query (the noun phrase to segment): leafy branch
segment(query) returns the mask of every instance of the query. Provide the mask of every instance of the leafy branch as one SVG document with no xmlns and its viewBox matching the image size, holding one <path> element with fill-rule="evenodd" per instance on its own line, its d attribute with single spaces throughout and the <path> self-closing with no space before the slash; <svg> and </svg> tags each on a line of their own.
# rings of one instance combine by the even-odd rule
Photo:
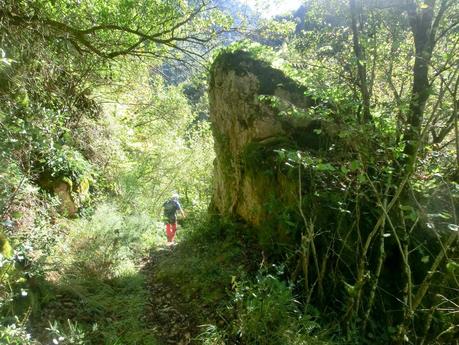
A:
<svg viewBox="0 0 459 345">
<path fill-rule="evenodd" d="M 162 57 L 166 52 L 160 52 L 159 46 L 171 48 L 190 56 L 202 57 L 203 55 L 182 45 L 186 43 L 194 47 L 203 47 L 212 40 L 213 36 L 221 32 L 216 29 L 205 30 L 201 33 L 197 33 L 197 30 L 186 30 L 191 23 L 201 15 L 216 8 L 209 6 L 209 2 L 203 1 L 183 17 L 179 12 L 154 25 L 155 28 L 163 28 L 155 32 L 150 32 L 154 29 L 143 29 L 112 23 L 98 24 L 85 28 L 78 28 L 65 22 L 52 19 L 48 17 L 39 15 L 18 14 L 4 8 L 0 10 L 0 16 L 8 18 L 10 23 L 17 26 L 22 26 L 42 34 L 51 39 L 60 39 L 67 40 L 80 54 L 87 53 L 92 53 L 107 59 L 112 59 L 120 56 L 129 55 Z M 123 36 L 121 42 L 112 42 L 102 35 L 113 35 L 121 32 Z"/>
</svg>

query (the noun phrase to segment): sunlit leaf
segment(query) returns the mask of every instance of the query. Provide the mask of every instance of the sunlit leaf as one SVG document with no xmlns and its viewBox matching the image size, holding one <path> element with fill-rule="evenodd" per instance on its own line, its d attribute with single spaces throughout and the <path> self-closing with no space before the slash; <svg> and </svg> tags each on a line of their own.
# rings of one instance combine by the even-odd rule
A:
<svg viewBox="0 0 459 345">
<path fill-rule="evenodd" d="M 459 226 L 455 224 L 448 224 L 448 229 L 452 231 L 457 231 L 459 230 Z"/>
</svg>

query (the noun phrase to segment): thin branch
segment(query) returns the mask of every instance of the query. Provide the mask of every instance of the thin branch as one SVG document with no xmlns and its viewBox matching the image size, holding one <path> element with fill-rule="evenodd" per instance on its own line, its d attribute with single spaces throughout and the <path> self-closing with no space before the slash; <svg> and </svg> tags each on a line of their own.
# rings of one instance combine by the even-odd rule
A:
<svg viewBox="0 0 459 345">
<path fill-rule="evenodd" d="M 436 38 L 435 40 L 437 30 L 440 23 L 443 18 L 444 15 L 449 6 L 448 0 L 443 0 L 441 3 L 439 11 L 432 24 L 430 35 L 430 43 L 431 41 L 433 46 L 434 46 L 436 42 Z"/>
<path fill-rule="evenodd" d="M 198 15 L 206 10 L 211 10 L 205 7 L 209 4 L 203 0 L 191 13 L 171 27 L 153 34 L 128 27 L 115 24 L 104 24 L 98 25 L 85 29 L 79 29 L 64 23 L 48 18 L 41 18 L 35 15 L 28 17 L 22 17 L 5 10 L 0 10 L 0 15 L 8 17 L 17 25 L 22 25 L 29 26 L 35 24 L 44 27 L 62 34 L 61 38 L 68 40 L 79 53 L 93 53 L 104 58 L 109 58 L 109 59 L 128 54 L 139 55 L 135 50 L 142 44 L 146 42 L 150 42 L 171 47 L 187 54 L 202 58 L 202 56 L 198 54 L 177 45 L 178 42 L 189 42 L 193 44 L 203 45 L 211 40 L 210 35 L 201 37 L 195 34 L 185 35 L 176 35 L 175 32 L 180 28 L 190 23 Z M 105 51 L 89 40 L 89 36 L 101 31 L 117 31 L 137 36 L 138 40 L 134 43 L 129 45 L 123 49 L 112 51 Z M 167 21 L 175 20 L 179 19 L 178 15 L 167 19 Z M 154 55 L 147 51 L 148 55 Z"/>
</svg>

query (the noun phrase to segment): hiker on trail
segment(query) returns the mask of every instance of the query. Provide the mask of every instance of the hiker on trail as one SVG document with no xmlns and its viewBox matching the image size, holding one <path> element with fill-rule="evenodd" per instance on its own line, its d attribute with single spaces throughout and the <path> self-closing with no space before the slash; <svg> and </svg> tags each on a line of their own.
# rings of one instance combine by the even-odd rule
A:
<svg viewBox="0 0 459 345">
<path fill-rule="evenodd" d="M 180 211 L 182 217 L 185 217 L 185 214 L 179 202 L 179 196 L 177 193 L 173 193 L 172 198 L 168 200 L 163 204 L 164 214 L 166 221 L 166 232 L 167 240 L 168 244 L 173 244 L 177 226 L 177 211 Z"/>
</svg>

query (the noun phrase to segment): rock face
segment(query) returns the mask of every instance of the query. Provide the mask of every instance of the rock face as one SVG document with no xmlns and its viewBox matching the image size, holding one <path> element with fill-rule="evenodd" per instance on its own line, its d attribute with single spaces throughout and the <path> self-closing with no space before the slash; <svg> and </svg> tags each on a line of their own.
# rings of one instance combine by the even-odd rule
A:
<svg viewBox="0 0 459 345">
<path fill-rule="evenodd" d="M 62 177 L 55 177 L 46 173 L 41 175 L 37 182 L 39 186 L 53 195 L 57 197 L 60 203 L 59 210 L 61 214 L 70 218 L 75 217 L 78 211 L 78 207 L 74 195 L 79 195 L 73 191 L 73 185 L 72 181 L 68 178 Z"/>
<path fill-rule="evenodd" d="M 405 223 L 400 221 L 400 208 L 394 207 L 393 223 L 385 227 L 380 221 L 384 215 L 367 179 L 384 187 L 378 163 L 382 161 L 373 139 L 355 135 L 347 137 L 349 131 L 343 123 L 338 133 L 338 121 L 324 121 L 335 113 L 323 102 L 307 96 L 308 92 L 281 72 L 253 58 L 247 53 L 239 51 L 220 55 L 212 65 L 209 94 L 210 112 L 216 153 L 213 194 L 210 210 L 219 216 L 242 221 L 250 226 L 237 226 L 238 236 L 244 231 L 257 237 L 259 247 L 263 250 L 263 262 L 280 258 L 285 264 L 293 282 L 301 275 L 307 290 L 315 290 L 310 301 L 335 309 L 338 316 L 345 310 L 372 308 L 374 315 L 386 315 L 382 325 L 395 327 L 405 316 L 400 313 L 406 287 L 406 262 L 400 253 L 401 245 L 395 231 L 406 232 Z M 432 310 L 438 303 L 437 296 L 446 295 L 452 292 L 457 279 L 448 278 L 446 273 L 432 277 L 431 263 L 441 257 L 444 243 L 452 239 L 451 228 L 445 233 L 444 241 L 439 241 L 439 230 L 435 234 L 431 229 L 434 225 L 424 226 L 428 220 L 417 219 L 405 240 L 409 244 L 410 279 L 417 284 L 432 278 L 432 288 L 423 302 L 424 310 Z M 376 164 L 366 170 L 366 177 L 359 181 L 358 168 L 362 151 L 368 152 Z M 449 208 L 433 195 L 429 195 L 430 202 L 440 208 L 426 207 L 426 214 L 441 212 Z M 373 300 L 366 298 L 376 291 L 376 286 L 385 292 Z M 447 272 L 448 267 L 445 260 L 438 271 Z M 418 203 L 413 207 L 402 205 L 413 211 Z M 299 258 L 295 266 L 293 257 Z M 450 214 L 458 213 L 454 208 Z"/>
<path fill-rule="evenodd" d="M 77 208 L 74 199 L 72 195 L 71 186 L 65 181 L 60 181 L 55 184 L 53 192 L 58 198 L 60 202 L 60 209 L 61 213 L 67 216 L 71 217 L 75 217 L 77 212 Z"/>
<path fill-rule="evenodd" d="M 327 110 L 318 101 L 306 95 L 307 90 L 267 64 L 253 58 L 249 53 L 242 51 L 224 53 L 217 58 L 212 66 L 209 93 L 210 114 L 217 158 L 215 162 L 213 200 L 210 209 L 222 216 L 239 219 L 256 227 L 264 227 L 268 222 L 273 229 L 273 209 L 282 203 L 282 208 L 295 207 L 298 194 L 297 178 L 288 175 L 278 164 L 278 149 L 285 148 L 314 152 L 326 150 L 331 144 L 333 129 L 330 124 L 318 119 L 314 114 L 320 110 Z M 285 232 L 274 225 L 274 232 L 271 240 L 285 237 Z"/>
</svg>

